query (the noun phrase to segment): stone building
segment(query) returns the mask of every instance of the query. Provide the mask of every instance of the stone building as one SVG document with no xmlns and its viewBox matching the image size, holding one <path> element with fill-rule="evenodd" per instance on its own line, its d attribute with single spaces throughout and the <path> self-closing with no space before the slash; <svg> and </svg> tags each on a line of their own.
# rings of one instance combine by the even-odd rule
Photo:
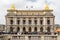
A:
<svg viewBox="0 0 60 40">
<path fill-rule="evenodd" d="M 6 20 L 5 32 L 3 32 L 0 36 L 0 40 L 60 40 L 59 37 L 60 37 L 57 32 L 56 29 L 56 27 L 54 27 L 55 23 L 55 16 L 53 15 L 53 11 L 51 8 L 50 10 L 47 4 L 45 7 L 45 9 L 41 10 L 19 10 L 15 9 L 14 5 L 12 5 L 11 9 L 7 10 L 7 15 L 5 16 Z"/>
</svg>

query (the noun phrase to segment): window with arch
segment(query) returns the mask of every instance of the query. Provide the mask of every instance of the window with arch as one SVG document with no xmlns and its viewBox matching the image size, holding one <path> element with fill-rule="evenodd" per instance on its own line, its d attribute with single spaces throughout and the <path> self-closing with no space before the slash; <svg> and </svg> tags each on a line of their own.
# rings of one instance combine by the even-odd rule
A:
<svg viewBox="0 0 60 40">
<path fill-rule="evenodd" d="M 37 24 L 37 20 L 34 20 L 34 23 Z"/>
<path fill-rule="evenodd" d="M 37 32 L 37 27 L 36 28 L 35 26 L 34 31 Z"/>
<path fill-rule="evenodd" d="M 40 20 L 40 24 L 42 25 L 43 24 L 43 20 Z"/>
<path fill-rule="evenodd" d="M 50 20 L 47 20 L 47 24 L 50 24 Z"/>
<path fill-rule="evenodd" d="M 7 40 L 12 40 L 10 38 Z"/>
<path fill-rule="evenodd" d="M 17 32 L 21 31 L 20 30 L 20 27 L 17 27 Z"/>
<path fill-rule="evenodd" d="M 50 32 L 50 27 L 47 27 L 47 32 Z"/>
<path fill-rule="evenodd" d="M 23 20 L 23 24 L 26 24 L 26 20 Z"/>
<path fill-rule="evenodd" d="M 20 24 L 20 20 L 17 20 L 17 24 Z"/>
<path fill-rule="evenodd" d="M 28 36 L 29 40 L 31 40 L 31 36 Z"/>
<path fill-rule="evenodd" d="M 29 27 L 29 32 L 31 32 L 31 27 Z"/>
<path fill-rule="evenodd" d="M 10 24 L 13 24 L 13 20 L 10 20 Z"/>
<path fill-rule="evenodd" d="M 26 28 L 24 26 L 23 28 L 23 32 L 26 32 Z"/>
<path fill-rule="evenodd" d="M 10 32 L 13 33 L 13 27 L 10 27 Z"/>
<path fill-rule="evenodd" d="M 40 32 L 43 32 L 43 27 L 41 27 L 40 30 Z"/>
<path fill-rule="evenodd" d="M 28 22 L 30 25 L 32 21 L 30 20 L 28 20 Z"/>
</svg>

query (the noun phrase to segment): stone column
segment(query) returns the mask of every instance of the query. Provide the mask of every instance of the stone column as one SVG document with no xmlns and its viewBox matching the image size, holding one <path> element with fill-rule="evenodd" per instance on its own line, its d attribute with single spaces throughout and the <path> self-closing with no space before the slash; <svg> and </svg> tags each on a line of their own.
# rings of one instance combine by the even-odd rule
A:
<svg viewBox="0 0 60 40">
<path fill-rule="evenodd" d="M 10 26 L 7 26 L 6 29 L 7 32 L 11 31 L 10 30 Z"/>
<path fill-rule="evenodd" d="M 32 18 L 32 32 L 34 32 L 34 18 Z"/>
<path fill-rule="evenodd" d="M 41 40 L 44 40 L 44 36 L 41 36 Z"/>
<path fill-rule="evenodd" d="M 50 18 L 50 25 L 54 25 L 54 19 L 52 18 Z"/>
<path fill-rule="evenodd" d="M 37 32 L 39 32 L 40 31 L 40 27 L 38 26 L 37 28 Z"/>
<path fill-rule="evenodd" d="M 32 32 L 34 32 L 34 27 L 32 27 Z"/>
<path fill-rule="evenodd" d="M 13 26 L 14 30 L 13 28 L 13 32 L 16 32 L 17 31 L 17 27 Z"/>
<path fill-rule="evenodd" d="M 12 20 L 14 21 L 14 25 L 17 25 L 17 19 L 15 18 Z"/>
<path fill-rule="evenodd" d="M 47 25 L 47 18 L 43 19 L 45 20 L 45 25 Z"/>
<path fill-rule="evenodd" d="M 26 18 L 26 25 L 28 25 L 28 18 Z"/>
<path fill-rule="evenodd" d="M 27 25 L 26 30 L 28 33 L 28 27 Z"/>
<path fill-rule="evenodd" d="M 23 27 L 21 25 L 20 27 L 20 31 L 22 34 L 23 31 Z"/>
<path fill-rule="evenodd" d="M 32 18 L 32 25 L 34 25 L 34 18 Z"/>
<path fill-rule="evenodd" d="M 8 18 L 6 18 L 6 25 L 10 25 L 10 19 Z"/>
<path fill-rule="evenodd" d="M 27 35 L 26 37 L 25 35 L 25 40 L 29 40 Z"/>
<path fill-rule="evenodd" d="M 44 25 L 43 30 L 43 32 L 46 32 L 46 27 Z"/>
<path fill-rule="evenodd" d="M 43 25 L 45 25 L 46 21 L 45 23 L 46 20 L 44 16 L 43 21 Z"/>
<path fill-rule="evenodd" d="M 20 24 L 23 25 L 23 19 L 21 17 L 20 21 L 21 19 Z"/>
<path fill-rule="evenodd" d="M 37 25 L 40 25 L 40 20 L 41 19 L 37 18 Z"/>
</svg>

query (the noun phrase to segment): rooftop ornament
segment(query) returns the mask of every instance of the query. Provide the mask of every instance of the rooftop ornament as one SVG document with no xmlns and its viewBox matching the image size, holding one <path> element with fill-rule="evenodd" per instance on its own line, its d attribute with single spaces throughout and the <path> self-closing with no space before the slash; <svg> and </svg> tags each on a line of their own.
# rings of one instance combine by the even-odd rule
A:
<svg viewBox="0 0 60 40">
<path fill-rule="evenodd" d="M 11 9 L 11 10 L 15 10 L 15 8 L 14 4 L 12 4 Z"/>
</svg>

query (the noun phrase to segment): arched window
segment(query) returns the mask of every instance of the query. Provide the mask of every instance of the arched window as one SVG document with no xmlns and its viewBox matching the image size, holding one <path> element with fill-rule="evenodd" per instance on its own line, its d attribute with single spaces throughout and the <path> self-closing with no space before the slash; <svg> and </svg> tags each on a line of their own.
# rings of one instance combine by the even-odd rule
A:
<svg viewBox="0 0 60 40">
<path fill-rule="evenodd" d="M 10 27 L 10 32 L 13 33 L 13 27 Z"/>
<path fill-rule="evenodd" d="M 50 27 L 47 27 L 47 32 L 50 32 Z"/>
<path fill-rule="evenodd" d="M 12 40 L 10 38 L 7 40 Z"/>
<path fill-rule="evenodd" d="M 17 24 L 19 25 L 20 24 L 20 20 L 17 20 Z"/>
<path fill-rule="evenodd" d="M 28 36 L 29 40 L 31 40 L 31 36 Z"/>
<path fill-rule="evenodd" d="M 28 22 L 30 25 L 32 21 L 30 20 L 28 20 Z"/>
<path fill-rule="evenodd" d="M 35 26 L 34 31 L 37 32 L 37 27 L 36 28 Z"/>
<path fill-rule="evenodd" d="M 34 20 L 34 23 L 37 24 L 37 20 Z"/>
<path fill-rule="evenodd" d="M 50 20 L 47 20 L 47 24 L 50 24 Z"/>
<path fill-rule="evenodd" d="M 29 32 L 31 32 L 31 27 L 29 27 Z"/>
<path fill-rule="evenodd" d="M 40 30 L 40 32 L 43 32 L 43 27 L 41 27 Z"/>
<path fill-rule="evenodd" d="M 40 20 L 40 24 L 42 25 L 43 24 L 43 20 Z"/>
<path fill-rule="evenodd" d="M 23 28 L 23 32 L 26 32 L 26 28 L 24 26 Z"/>
<path fill-rule="evenodd" d="M 10 24 L 12 25 L 13 24 L 13 20 L 10 20 Z"/>
<path fill-rule="evenodd" d="M 23 20 L 23 24 L 26 24 L 26 20 Z"/>
<path fill-rule="evenodd" d="M 20 30 L 19 26 L 18 28 L 17 26 L 17 32 L 21 31 Z"/>
</svg>

